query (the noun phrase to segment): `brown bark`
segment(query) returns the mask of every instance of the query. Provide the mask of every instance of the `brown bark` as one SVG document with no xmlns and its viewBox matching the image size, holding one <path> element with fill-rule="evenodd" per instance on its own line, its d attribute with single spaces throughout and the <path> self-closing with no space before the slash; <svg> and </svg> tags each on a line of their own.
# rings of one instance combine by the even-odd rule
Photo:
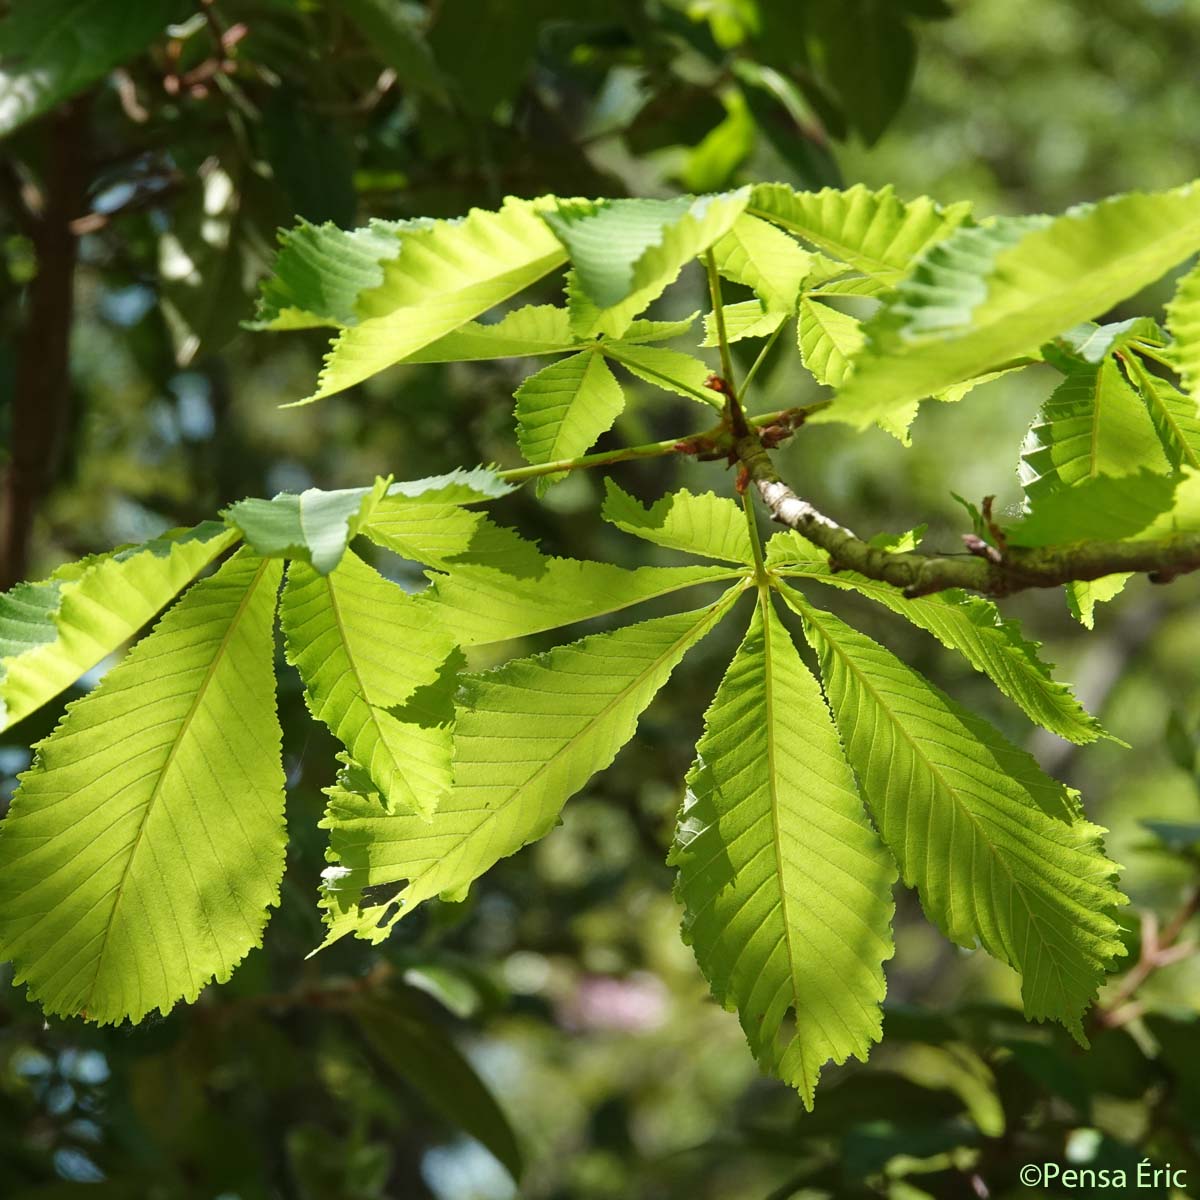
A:
<svg viewBox="0 0 1200 1200">
<path fill-rule="evenodd" d="M 69 350 L 78 239 L 70 224 L 85 210 L 89 177 L 86 97 L 63 106 L 46 120 L 44 128 L 49 139 L 40 210 L 26 215 L 24 226 L 33 242 L 38 273 L 28 286 L 18 340 L 8 462 L 3 491 L 3 512 L 0 521 L 0 587 L 7 589 L 27 575 L 32 528 L 36 513 L 56 480 L 62 460 L 70 409 Z"/>
</svg>

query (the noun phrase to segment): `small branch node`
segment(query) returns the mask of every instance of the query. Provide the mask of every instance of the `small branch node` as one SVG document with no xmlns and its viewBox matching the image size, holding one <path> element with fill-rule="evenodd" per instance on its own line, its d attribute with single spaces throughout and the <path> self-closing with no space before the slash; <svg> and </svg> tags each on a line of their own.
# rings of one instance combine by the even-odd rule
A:
<svg viewBox="0 0 1200 1200">
<path fill-rule="evenodd" d="M 984 559 L 1000 566 L 1003 560 L 1001 552 L 998 548 L 988 543 L 974 533 L 961 535 L 964 545 L 971 554 Z"/>
</svg>

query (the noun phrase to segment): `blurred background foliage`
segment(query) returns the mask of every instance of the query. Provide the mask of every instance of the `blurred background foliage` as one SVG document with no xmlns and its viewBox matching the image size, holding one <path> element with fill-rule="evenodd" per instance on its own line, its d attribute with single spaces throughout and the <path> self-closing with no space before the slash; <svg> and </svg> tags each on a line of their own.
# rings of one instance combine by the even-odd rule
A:
<svg viewBox="0 0 1200 1200">
<path fill-rule="evenodd" d="M 209 3 L 13 0 L 0 22 L 0 419 L 6 456 L 0 575 L 39 576 L 63 560 L 199 520 L 242 496 L 417 476 L 474 462 L 517 463 L 509 413 L 522 362 L 402 368 L 308 409 L 277 410 L 311 390 L 322 338 L 242 333 L 278 227 L 300 216 L 349 226 L 375 216 L 452 215 L 514 195 L 668 195 L 775 177 L 805 188 L 859 181 L 974 202 L 981 213 L 1050 210 L 1126 188 L 1170 186 L 1200 174 L 1200 6 L 1193 0 L 436 0 L 215 0 Z M 734 1018 L 714 1005 L 679 933 L 665 853 L 702 711 L 732 644 L 705 643 L 664 691 L 615 765 L 572 801 L 550 837 L 493 870 L 462 904 L 429 903 L 380 948 L 341 944 L 311 960 L 324 838 L 317 827 L 335 746 L 306 716 L 295 676 L 280 670 L 291 839 L 281 910 L 232 982 L 135 1029 L 46 1021 L 11 987 L 0 993 L 0 1194 L 20 1200 L 68 1197 L 233 1200 L 597 1200 L 1033 1196 L 1016 1175 L 1026 1161 L 1130 1169 L 1142 1157 L 1200 1173 L 1200 958 L 1191 955 L 1200 860 L 1198 579 L 1161 589 L 1138 582 L 1084 635 L 1055 594 L 1006 601 L 1128 750 L 1109 743 L 1082 751 L 1031 731 L 995 692 L 913 630 L 842 595 L 826 597 L 1079 788 L 1126 871 L 1130 960 L 1102 995 L 1090 1053 L 1021 1018 L 1015 976 L 990 960 L 946 945 L 906 896 L 899 912 L 884 1041 L 868 1065 L 830 1068 L 811 1116 L 792 1092 L 758 1075 Z M 780 454 L 783 471 L 850 526 L 872 533 L 930 522 L 929 545 L 951 546 L 964 520 L 950 493 L 1015 503 L 1017 448 L 1051 381 L 1027 372 L 921 414 L 910 446 L 829 426 L 802 431 Z M 521 492 L 495 512 L 553 552 L 625 562 L 668 561 L 597 520 L 600 478 L 577 473 L 540 502 Z M 695 410 L 629 380 L 632 402 L 610 439 L 638 442 L 692 431 Z M 677 485 L 728 490 L 721 465 L 661 460 L 618 468 L 619 483 L 646 499 Z M 0 803 L 62 709 L 58 704 L 0 738 Z M 816 390 L 794 355 L 778 354 L 758 387 L 758 410 L 799 403 Z M 663 301 L 664 316 L 703 307 L 698 276 Z M 378 562 L 407 587 L 423 582 L 412 563 Z M 1158 308 L 1162 288 L 1113 316 Z"/>
</svg>

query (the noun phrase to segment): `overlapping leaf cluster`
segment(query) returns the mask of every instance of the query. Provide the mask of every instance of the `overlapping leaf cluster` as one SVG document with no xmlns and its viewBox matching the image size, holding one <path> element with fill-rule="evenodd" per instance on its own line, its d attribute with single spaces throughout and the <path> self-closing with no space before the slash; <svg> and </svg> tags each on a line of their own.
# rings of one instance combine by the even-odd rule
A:
<svg viewBox="0 0 1200 1200">
<path fill-rule="evenodd" d="M 879 1036 L 895 877 L 916 888 L 928 915 L 958 945 L 981 948 L 1020 972 L 1027 1015 L 1058 1020 L 1082 1040 L 1082 1016 L 1120 949 L 1114 867 L 1074 793 L 1044 774 L 1032 758 L 890 653 L 796 590 L 806 582 L 870 597 L 962 655 L 1040 726 L 1079 744 L 1104 735 L 1019 629 L 987 600 L 951 591 L 908 601 L 886 584 L 830 567 L 821 551 L 789 531 L 760 544 L 756 523 L 730 498 L 679 491 L 646 508 L 610 483 L 602 515 L 623 532 L 708 563 L 635 568 L 549 556 L 473 508 L 511 490 L 503 472 L 479 469 L 412 483 L 239 502 L 216 522 L 71 566 L 0 597 L 0 700 L 11 723 L 51 698 L 118 648 L 190 583 L 187 593 L 40 745 L 0 833 L 0 949 L 47 1011 L 113 1021 L 166 1009 L 228 973 L 260 936 L 284 866 L 283 782 L 274 695 L 272 628 L 276 612 L 311 711 L 345 747 L 323 822 L 330 842 L 321 897 L 329 942 L 350 934 L 376 943 L 425 899 L 460 896 L 489 867 L 552 829 L 564 804 L 635 735 L 640 716 L 689 650 L 743 603 L 746 633 L 708 708 L 672 851 L 687 938 L 717 998 L 738 1014 L 756 1058 L 811 1100 L 822 1064 L 865 1055 Z M 707 316 L 703 346 L 744 338 L 775 340 L 790 321 L 805 365 L 839 396 L 814 418 L 880 425 L 903 438 L 922 399 L 958 400 L 980 382 L 1036 360 L 1063 372 L 1022 452 L 1028 511 L 1017 525 L 983 532 L 1016 545 L 1153 535 L 1200 527 L 1196 272 L 1183 278 L 1166 324 L 1083 325 L 1200 247 L 1200 198 L 1190 190 L 1119 198 L 1054 219 L 974 220 L 965 207 L 899 201 L 890 190 L 805 193 L 768 184 L 715 196 L 643 201 L 519 200 L 459 220 L 379 224 L 352 233 L 304 225 L 286 235 L 256 321 L 261 328 L 330 327 L 336 331 L 314 401 L 398 363 L 549 357 L 515 392 L 517 442 L 531 466 L 508 474 L 551 482 L 611 427 L 625 400 L 615 369 L 720 409 L 704 358 L 656 343 L 687 335 L 694 320 L 662 322 L 641 315 L 697 256 L 754 297 Z M 697 586 L 706 588 L 680 611 L 597 633 L 480 674 L 466 672 L 464 649 L 565 627 Z M 430 586 L 413 595 L 379 573 L 358 538 L 426 566 Z M 564 267 L 564 303 L 495 309 Z M 1104 579 L 1072 592 L 1081 616 L 1118 587 Z M 797 647 L 797 631 L 812 650 L 815 674 Z"/>
</svg>

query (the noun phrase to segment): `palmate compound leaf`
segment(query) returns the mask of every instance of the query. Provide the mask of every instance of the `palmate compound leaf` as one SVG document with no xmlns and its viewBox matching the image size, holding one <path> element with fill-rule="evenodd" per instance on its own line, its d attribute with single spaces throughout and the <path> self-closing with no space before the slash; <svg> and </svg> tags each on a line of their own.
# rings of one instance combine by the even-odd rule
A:
<svg viewBox="0 0 1200 1200">
<path fill-rule="evenodd" d="M 890 929 L 896 868 L 868 820 L 823 696 L 766 596 L 761 595 L 750 628 L 707 713 L 670 861 L 680 868 L 675 892 L 685 907 L 683 930 L 719 1002 L 735 1009 L 759 1064 L 796 1088 L 810 1110 L 820 1067 L 828 1060 L 864 1059 L 881 1032 L 881 1003 L 885 989 L 882 963 L 894 953 Z"/>
<path fill-rule="evenodd" d="M 986 226 L 961 228 L 931 248 L 864 327 L 868 342 L 836 403 L 812 419 L 842 421 L 864 429 L 880 417 L 1034 350 L 1056 335 L 1103 312 L 1157 278 L 1200 246 L 1200 189 L 1190 186 L 1153 194 L 1131 193 L 1073 209 L 1058 218 L 1001 218 Z"/>
<path fill-rule="evenodd" d="M 63 566 L 41 583 L 21 584 L 0 596 L 0 728 L 8 728 L 58 694 L 128 640 L 220 554 L 237 541 L 237 535 L 217 522 L 206 522 L 192 529 L 175 531 L 141 544 Z"/>
<path fill-rule="evenodd" d="M 898 860 L 905 884 L 917 887 L 926 913 L 952 941 L 969 949 L 979 945 L 1021 973 L 1025 1014 L 1032 1019 L 1056 1019 L 1085 1045 L 1082 1017 L 1114 959 L 1124 952 L 1113 912 L 1125 900 L 1113 882 L 1118 868 L 1102 854 L 1101 829 L 1085 821 L 1076 794 L 1043 773 L 1035 761 L 873 641 L 785 587 L 783 597 L 803 618 L 806 634 L 818 657 L 825 690 L 865 801 L 884 842 Z"/>
<path fill-rule="evenodd" d="M 423 607 L 352 552 L 347 552 L 335 570 L 325 576 L 303 562 L 291 562 L 280 610 L 289 662 L 301 672 L 308 706 L 366 770 L 389 811 L 395 808 L 429 817 L 450 785 L 451 734 L 453 723 L 453 678 L 442 678 L 457 644 L 427 606 Z"/>
<path fill-rule="evenodd" d="M 922 252 L 967 221 L 970 206 L 966 202 L 942 208 L 925 196 L 907 203 L 899 201 L 890 185 L 874 193 L 861 184 L 844 191 L 829 188 L 816 192 L 796 192 L 786 184 L 765 184 L 754 186 L 747 212 L 782 227 L 819 250 L 888 285 L 896 284 Z"/>
<path fill-rule="evenodd" d="M 1065 739 L 1081 745 L 1106 735 L 1098 721 L 1082 707 L 1067 685 L 1053 679 L 1050 666 L 1039 657 L 1040 644 L 1026 639 L 1015 619 L 1004 619 L 992 601 L 954 589 L 914 599 L 905 598 L 897 588 L 850 571 L 831 571 L 828 556 L 791 530 L 773 535 L 766 547 L 766 565 L 783 576 L 806 578 L 869 597 L 933 635 L 944 646 L 959 653 L 977 670 L 983 673 L 1035 723 Z"/>
<path fill-rule="evenodd" d="M 156 1008 L 165 1013 L 180 998 L 192 1000 L 210 979 L 226 980 L 239 960 L 260 941 L 270 905 L 277 904 L 285 842 L 281 733 L 275 709 L 273 618 L 282 565 L 241 550 L 212 577 L 199 582 L 92 692 L 72 704 L 56 731 L 40 744 L 0 830 L 0 953 L 15 964 L 15 977 L 50 1014 L 83 1014 L 100 1023 L 138 1020 Z"/>
<path fill-rule="evenodd" d="M 468 697 L 458 708 L 455 736 L 454 785 L 430 821 L 402 814 L 384 814 L 362 768 L 351 763 L 328 792 L 329 804 L 322 825 L 330 834 L 322 902 L 330 928 L 325 944 L 352 933 L 376 943 L 387 937 L 393 925 L 422 901 L 441 894 L 459 895 L 494 863 L 550 832 L 565 801 L 611 761 L 634 733 L 640 715 L 689 649 L 720 621 L 741 591 L 736 586 L 717 602 L 702 609 L 653 619 L 558 647 L 543 655 L 515 660 L 494 671 L 465 679 Z"/>
<path fill-rule="evenodd" d="M 574 268 L 568 273 L 567 295 L 572 325 L 579 335 L 622 337 L 633 320 L 675 280 L 683 267 L 723 237 L 746 208 L 749 188 L 727 193 L 665 200 L 628 199 L 593 201 L 560 201 L 557 208 L 543 215 L 568 250 Z"/>
<path fill-rule="evenodd" d="M 548 203 L 508 199 L 498 213 L 475 209 L 459 222 L 440 221 L 403 233 L 400 254 L 383 262 L 383 283 L 359 294 L 356 304 L 360 322 L 341 331 L 327 355 L 316 392 L 301 404 L 339 392 L 412 355 L 540 279 L 566 261 L 566 251 L 537 213 Z"/>
</svg>

